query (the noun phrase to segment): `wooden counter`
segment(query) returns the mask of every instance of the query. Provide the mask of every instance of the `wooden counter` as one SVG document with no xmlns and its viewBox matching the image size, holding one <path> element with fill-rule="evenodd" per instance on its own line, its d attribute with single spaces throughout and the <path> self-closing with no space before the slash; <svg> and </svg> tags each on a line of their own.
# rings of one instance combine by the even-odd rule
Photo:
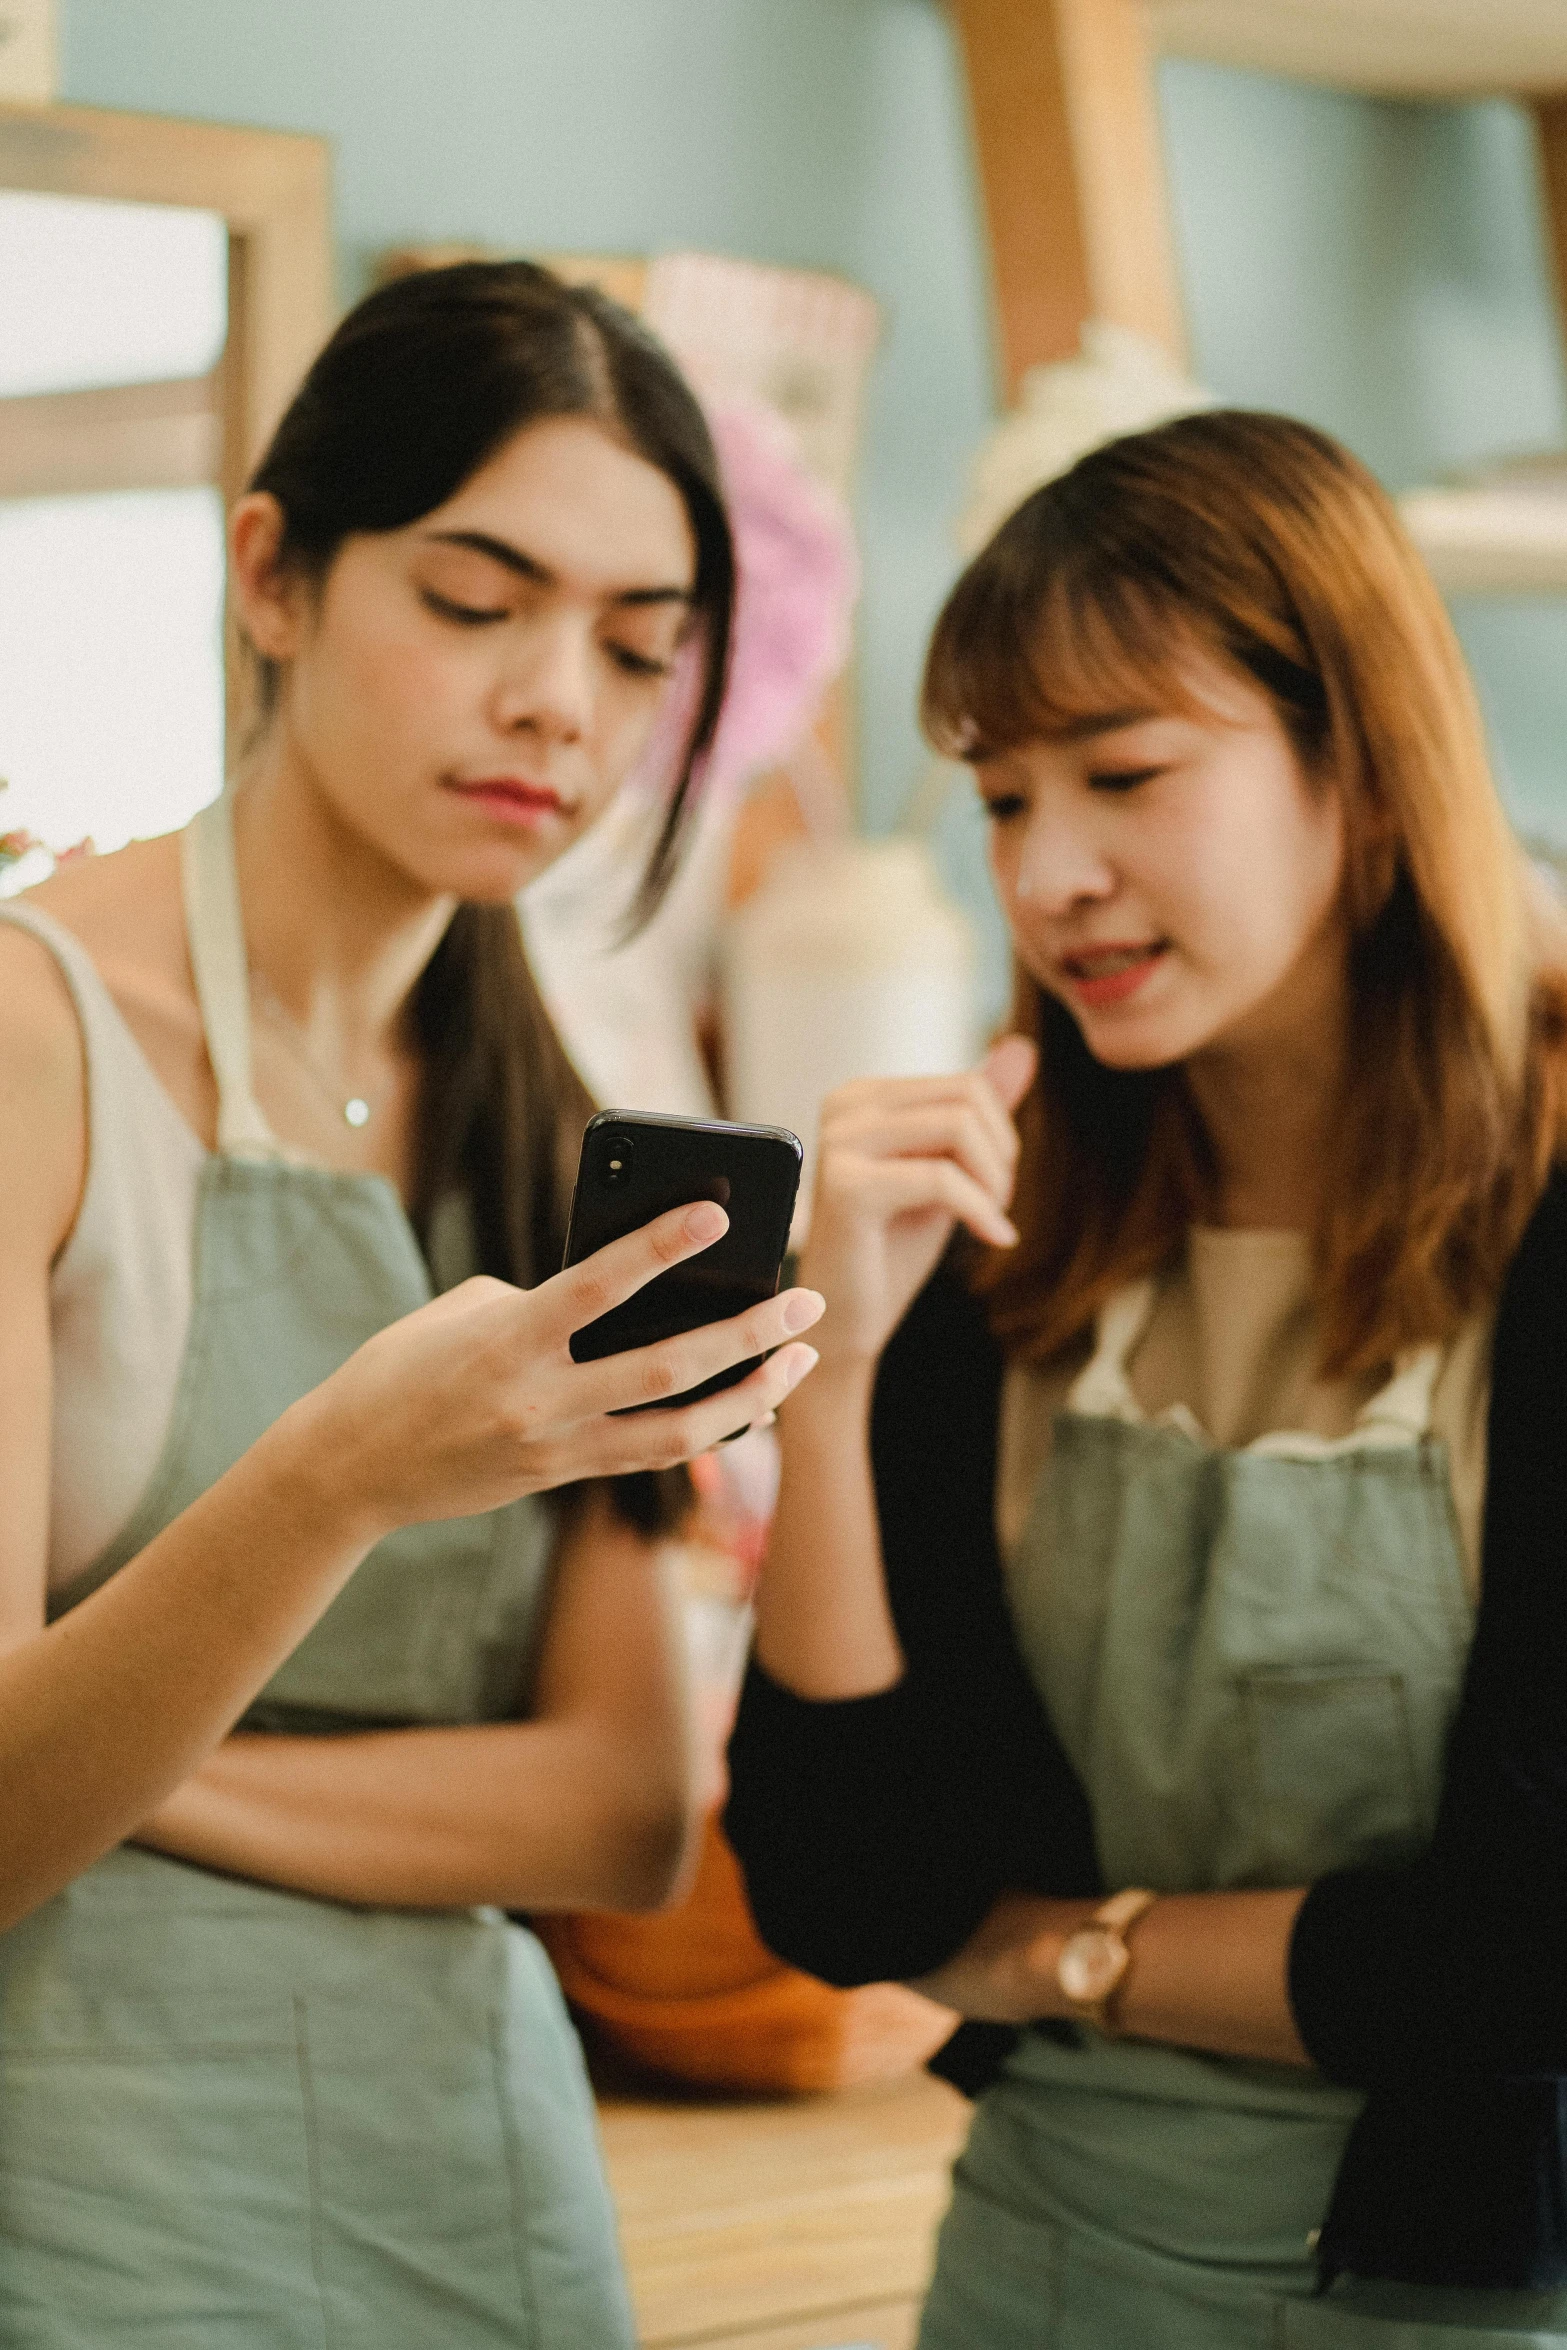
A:
<svg viewBox="0 0 1567 2350">
<path fill-rule="evenodd" d="M 703 2101 L 601 2084 L 604 2143 L 644 2350 L 838 2350 L 839 2344 L 910 2350 L 935 2227 L 946 2204 L 948 2169 L 965 2133 L 969 2107 L 946 2086 L 921 2073 L 901 2081 L 812 2098 L 768 2103 Z"/>
</svg>

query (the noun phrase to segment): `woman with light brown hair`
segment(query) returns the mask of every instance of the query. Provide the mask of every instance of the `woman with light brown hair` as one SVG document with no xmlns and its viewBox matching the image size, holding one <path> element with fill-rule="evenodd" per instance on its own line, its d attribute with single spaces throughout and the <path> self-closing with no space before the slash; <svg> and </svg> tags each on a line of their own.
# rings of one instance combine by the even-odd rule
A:
<svg viewBox="0 0 1567 2350">
<path fill-rule="evenodd" d="M 1567 1194 L 1554 1174 L 1567 1113 L 1567 955 L 1491 785 L 1474 698 L 1440 600 L 1378 485 L 1325 435 L 1279 417 L 1214 412 L 1111 443 L 1026 500 L 964 574 L 939 620 L 924 686 L 927 731 L 974 768 L 1019 971 L 1015 1034 L 967 1078 L 856 1085 L 829 1104 L 805 1277 L 828 1298 L 819 1373 L 783 1413 L 785 1477 L 736 1742 L 730 1823 L 764 1930 L 783 1953 L 838 1981 L 904 1976 L 964 2013 L 944 2069 L 981 2095 L 939 2249 L 922 2350 L 1567 2343 L 1567 2185 L 1559 2075 L 1567 2074 L 1567 1576 L 1562 1570 Z"/>
</svg>

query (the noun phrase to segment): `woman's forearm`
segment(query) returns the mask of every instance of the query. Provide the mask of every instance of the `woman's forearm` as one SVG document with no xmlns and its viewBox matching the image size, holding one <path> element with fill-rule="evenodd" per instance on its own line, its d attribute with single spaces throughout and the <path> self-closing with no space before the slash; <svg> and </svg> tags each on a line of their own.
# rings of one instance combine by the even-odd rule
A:
<svg viewBox="0 0 1567 2350">
<path fill-rule="evenodd" d="M 520 1722 L 311 1737 L 233 1737 L 138 1830 L 140 1840 L 204 1866 L 336 1900 L 397 1907 L 646 1908 L 670 1897 L 696 1836 L 694 1740 L 686 1699 L 677 1579 L 672 1558 L 615 1520 L 602 1491 L 585 1500 L 564 1530 L 554 1561 L 531 1720 Z"/>
<path fill-rule="evenodd" d="M 903 1674 L 904 1660 L 887 1597 L 868 1441 L 875 1364 L 838 1367 L 824 1360 L 820 1373 L 779 1414 L 782 1466 L 778 1503 L 758 1591 L 756 1649 L 759 1661 L 776 1681 L 803 1698 L 830 1699 L 868 1695 L 893 1686 Z"/>
<path fill-rule="evenodd" d="M 321 1448 L 312 1439 L 307 1407 L 298 1407 L 103 1587 L 56 1623 L 0 1654 L 0 1928 L 18 1920 L 135 1829 L 210 1752 L 383 1532 L 322 1473 Z"/>
<path fill-rule="evenodd" d="M 1288 1947 L 1303 1893 L 1295 1890 L 1171 1895 L 1160 1898 L 1129 1930 L 1130 1965 L 1113 2001 L 1113 2022 L 1119 2035 L 1191 2048 L 1214 2054 L 1301 2065 L 1309 2062 L 1291 2014 L 1287 1988 Z M 977 2019 L 1018 2023 L 1071 2017 L 1074 2011 L 1058 1985 L 1057 1966 L 1066 1939 L 1091 1918 L 1098 1903 L 1007 1894 L 962 1950 L 914 1987 Z"/>
<path fill-rule="evenodd" d="M 513 1909 L 646 1908 L 668 1898 L 686 1852 L 691 1826 L 686 1758 L 677 1744 L 660 1751 L 629 1741 L 608 1721 L 573 1720 L 316 1737 L 232 1737 L 138 1832 L 138 1840 L 206 1867 L 330 1899 L 375 1906 L 440 1909 L 490 1904 Z"/>
</svg>

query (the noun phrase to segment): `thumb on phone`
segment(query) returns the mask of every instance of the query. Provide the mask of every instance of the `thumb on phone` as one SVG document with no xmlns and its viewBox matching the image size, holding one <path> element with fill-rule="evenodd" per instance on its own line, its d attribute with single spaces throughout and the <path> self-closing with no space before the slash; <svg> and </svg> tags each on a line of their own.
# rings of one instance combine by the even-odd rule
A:
<svg viewBox="0 0 1567 2350">
<path fill-rule="evenodd" d="M 1010 1033 L 1000 1038 L 990 1048 L 981 1065 L 982 1073 L 1008 1112 L 1017 1108 L 1033 1079 L 1038 1063 L 1037 1048 L 1031 1040 L 1021 1034 Z"/>
</svg>

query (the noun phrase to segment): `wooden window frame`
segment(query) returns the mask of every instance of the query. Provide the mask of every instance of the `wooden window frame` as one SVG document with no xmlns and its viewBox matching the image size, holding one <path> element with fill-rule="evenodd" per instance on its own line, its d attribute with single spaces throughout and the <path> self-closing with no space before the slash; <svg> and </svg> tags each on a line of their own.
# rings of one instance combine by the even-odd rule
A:
<svg viewBox="0 0 1567 2350">
<path fill-rule="evenodd" d="M 231 505 L 333 321 L 330 150 L 321 138 L 79 107 L 0 106 L 0 189 L 172 206 L 215 212 L 226 222 L 228 329 L 223 354 L 209 376 L 0 399 L 0 498 L 215 485 Z M 232 618 L 225 627 L 227 725 L 233 742 L 243 714 L 242 672 Z"/>
<path fill-rule="evenodd" d="M 228 339 L 211 377 L 0 400 L 0 496 L 132 487 L 169 487 L 215 481 L 232 501 L 332 321 L 329 149 L 321 138 L 78 107 L 0 106 L 0 189 L 202 209 L 224 217 L 228 234 Z"/>
</svg>

